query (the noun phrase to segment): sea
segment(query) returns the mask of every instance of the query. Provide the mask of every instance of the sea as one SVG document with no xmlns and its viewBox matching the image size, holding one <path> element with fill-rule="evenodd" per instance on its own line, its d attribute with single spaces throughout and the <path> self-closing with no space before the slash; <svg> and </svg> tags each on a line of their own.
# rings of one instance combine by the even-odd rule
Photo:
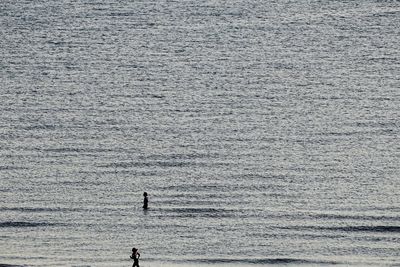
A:
<svg viewBox="0 0 400 267">
<path fill-rule="evenodd" d="M 164 266 L 400 266 L 400 2 L 391 0 L 10 0 L 0 0 L 0 266 L 111 267 L 132 266 L 131 249 L 139 248 L 141 267 Z M 149 210 L 142 209 L 144 192 L 148 192 Z"/>
</svg>

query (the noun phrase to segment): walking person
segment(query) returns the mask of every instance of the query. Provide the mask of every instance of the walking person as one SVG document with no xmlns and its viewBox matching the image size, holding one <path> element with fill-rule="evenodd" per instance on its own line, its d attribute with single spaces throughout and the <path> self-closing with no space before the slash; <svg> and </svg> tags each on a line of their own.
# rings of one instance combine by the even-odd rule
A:
<svg viewBox="0 0 400 267">
<path fill-rule="evenodd" d="M 134 262 L 132 266 L 133 267 L 139 267 L 139 263 L 140 253 L 139 253 L 137 248 L 132 248 L 132 255 L 129 257 L 134 260 Z"/>
</svg>

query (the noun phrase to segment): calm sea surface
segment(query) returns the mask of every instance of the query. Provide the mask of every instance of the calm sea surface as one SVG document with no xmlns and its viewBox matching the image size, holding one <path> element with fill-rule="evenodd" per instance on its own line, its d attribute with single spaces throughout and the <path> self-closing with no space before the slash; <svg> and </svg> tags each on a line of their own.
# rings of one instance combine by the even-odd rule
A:
<svg viewBox="0 0 400 267">
<path fill-rule="evenodd" d="M 256 0 L 140 0 L 0 0 L 0 263 L 31 266 L 132 266 L 129 256 L 132 246 L 140 248 L 142 266 L 233 265 L 400 266 L 400 1 Z M 143 191 L 149 192 L 149 211 L 142 211 Z"/>
</svg>

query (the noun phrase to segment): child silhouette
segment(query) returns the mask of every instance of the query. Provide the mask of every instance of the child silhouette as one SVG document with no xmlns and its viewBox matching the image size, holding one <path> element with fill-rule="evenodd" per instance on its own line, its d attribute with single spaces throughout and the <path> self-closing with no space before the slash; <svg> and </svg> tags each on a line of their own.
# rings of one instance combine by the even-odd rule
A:
<svg viewBox="0 0 400 267">
<path fill-rule="evenodd" d="M 139 263 L 140 253 L 139 253 L 137 248 L 132 248 L 132 255 L 129 257 L 134 260 L 134 262 L 132 266 L 133 267 L 139 267 Z"/>
</svg>

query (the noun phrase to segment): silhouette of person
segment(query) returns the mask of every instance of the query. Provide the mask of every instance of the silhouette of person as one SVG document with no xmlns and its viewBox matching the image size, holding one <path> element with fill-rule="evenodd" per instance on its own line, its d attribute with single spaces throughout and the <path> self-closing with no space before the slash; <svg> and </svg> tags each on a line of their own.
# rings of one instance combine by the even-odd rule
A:
<svg viewBox="0 0 400 267">
<path fill-rule="evenodd" d="M 134 260 L 134 262 L 132 266 L 133 267 L 139 267 L 139 263 L 140 253 L 139 253 L 137 248 L 132 248 L 132 255 L 129 257 Z"/>
<path fill-rule="evenodd" d="M 148 207 L 148 201 L 147 192 L 144 192 L 143 194 L 144 198 L 143 209 L 146 209 L 147 211 Z"/>
</svg>

